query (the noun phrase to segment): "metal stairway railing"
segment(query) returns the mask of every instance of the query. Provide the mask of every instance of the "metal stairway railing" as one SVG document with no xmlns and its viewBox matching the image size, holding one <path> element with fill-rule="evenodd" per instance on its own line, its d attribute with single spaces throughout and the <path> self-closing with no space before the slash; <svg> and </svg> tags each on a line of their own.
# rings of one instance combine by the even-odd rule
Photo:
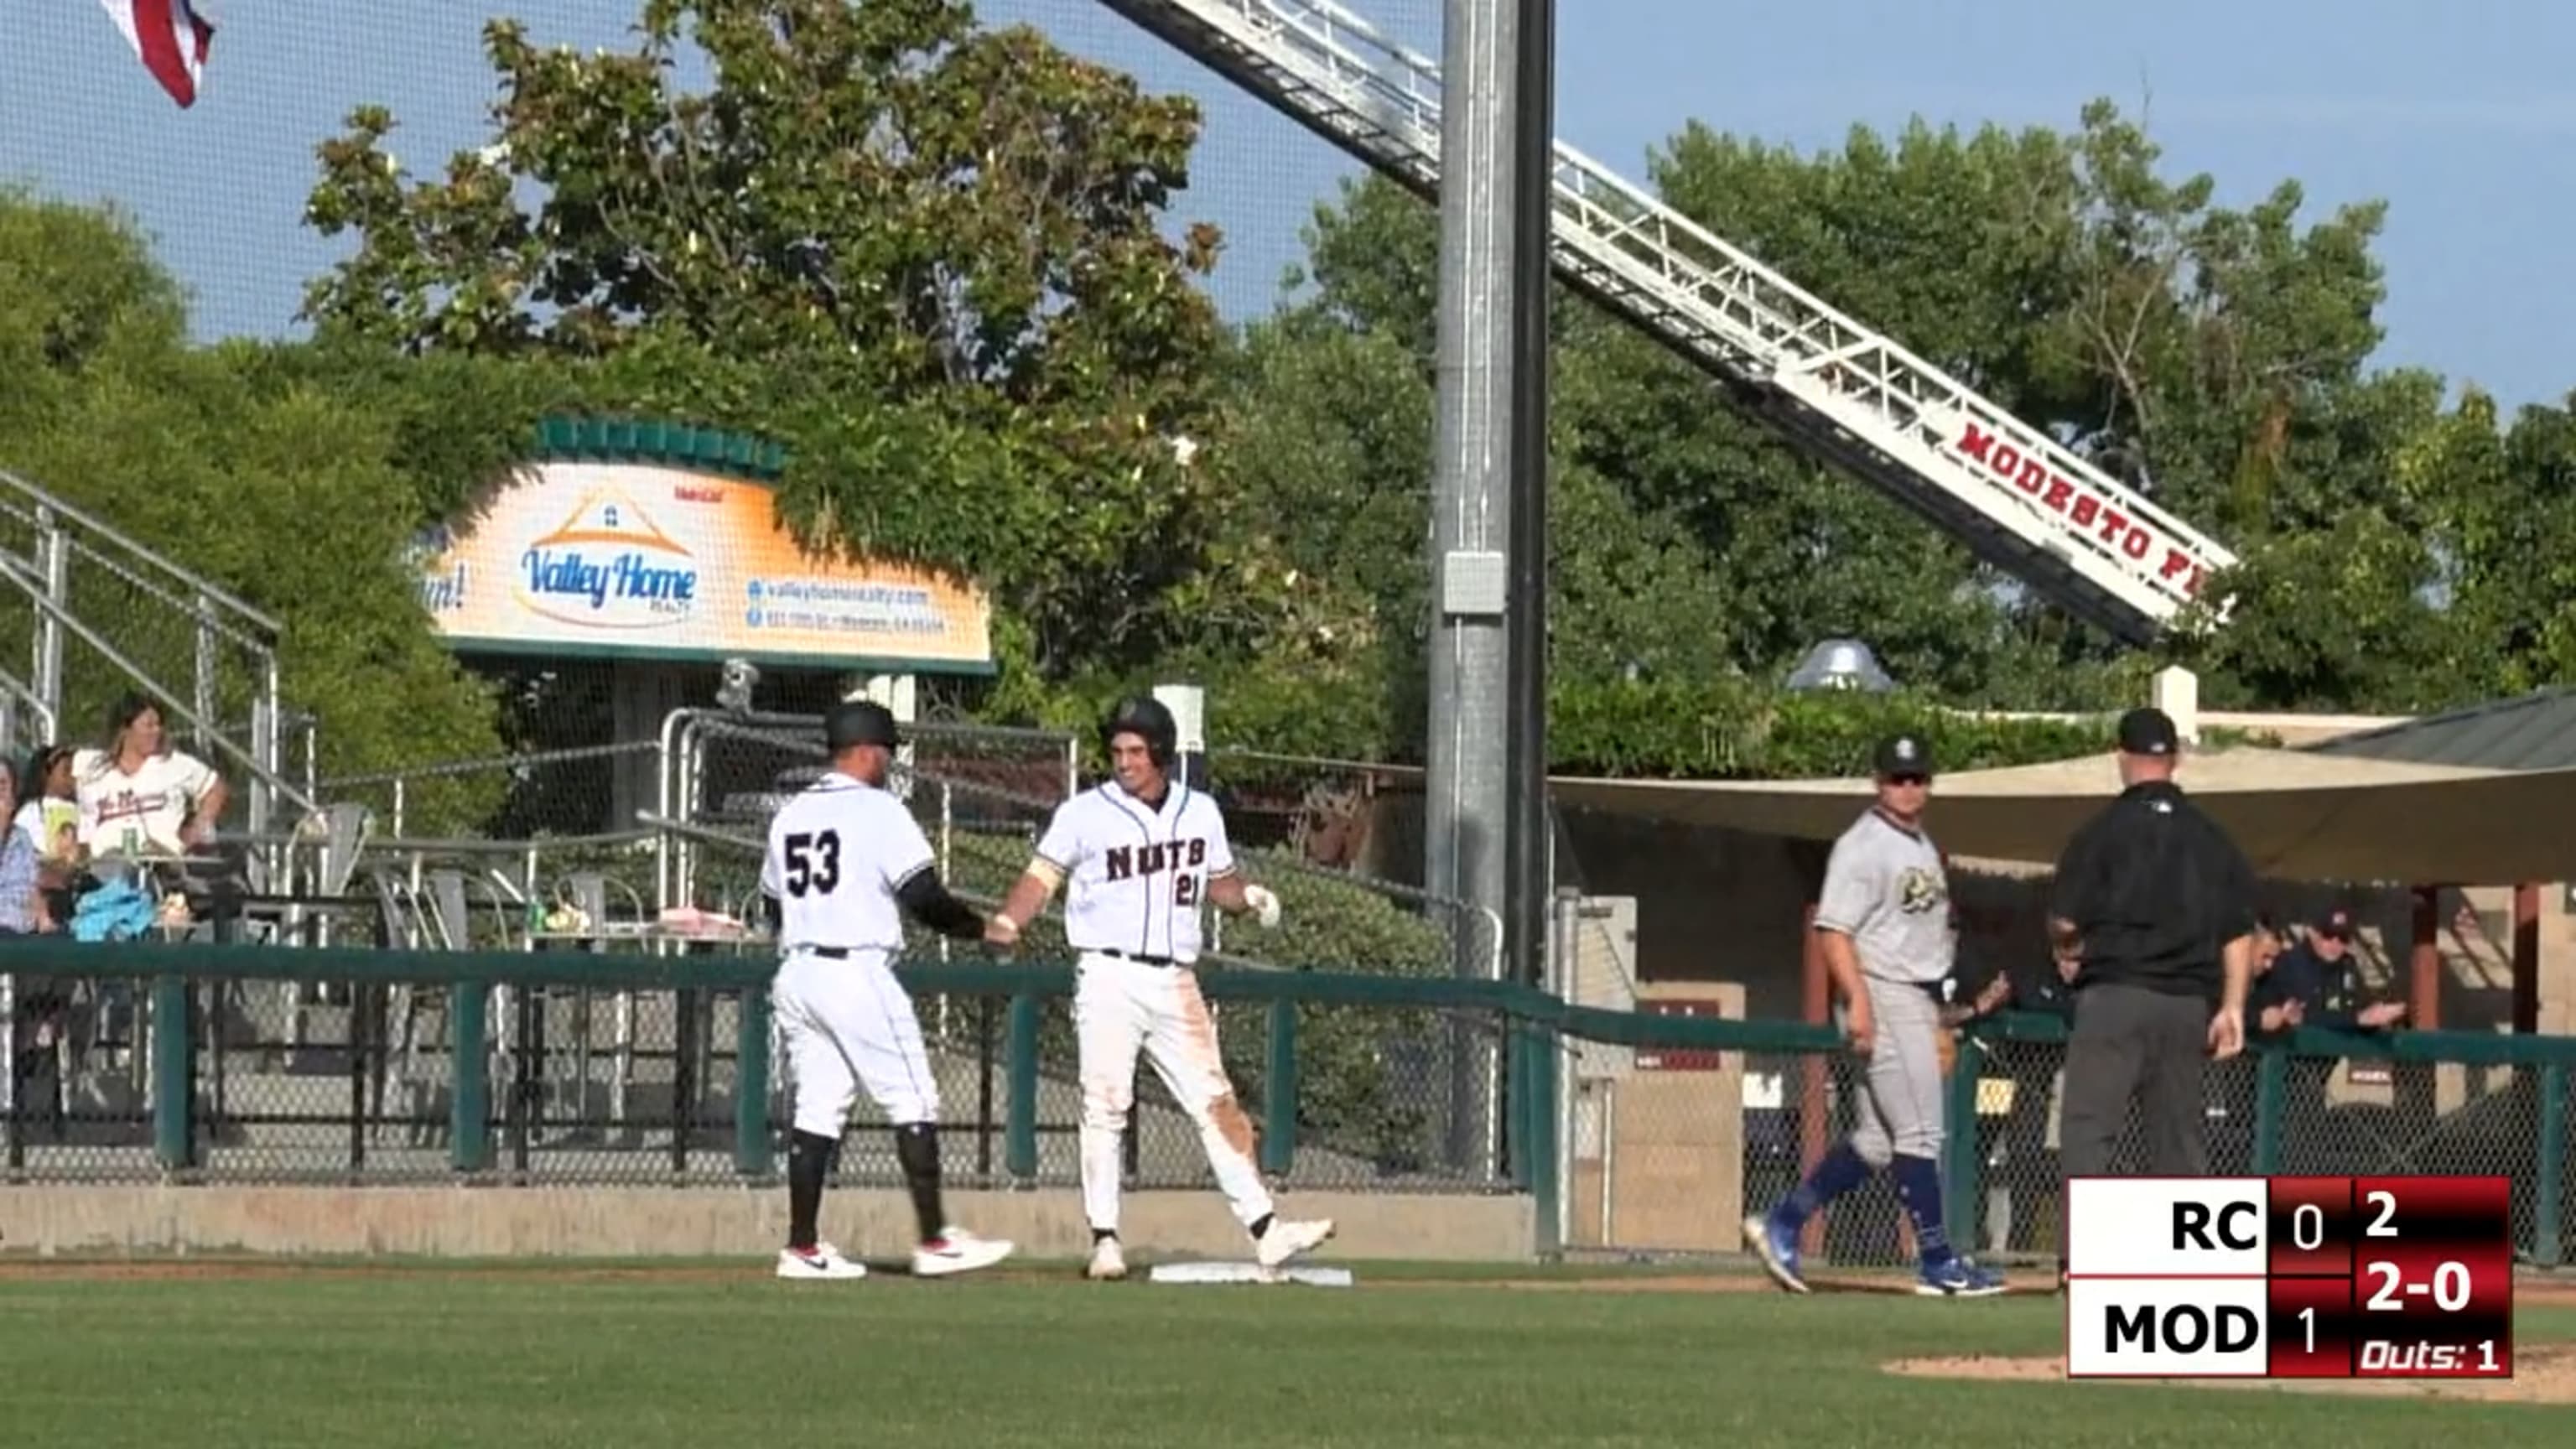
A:
<svg viewBox="0 0 2576 1449">
<path fill-rule="evenodd" d="M 2069 611 L 2135 643 L 2153 638 L 2193 601 L 2203 578 L 2236 562 L 2228 550 L 1901 346 L 1852 320 L 1561 141 L 1554 147 L 1552 264 L 1560 277 L 1726 383 L 1732 401 L 1819 456 L 1879 488 Z M 1399 182 L 1430 196 L 1439 186 L 1440 69 L 1330 0 L 1100 0 L 1105 5 Z"/>
<path fill-rule="evenodd" d="M 282 773 L 287 718 L 281 707 L 276 620 L 211 582 L 179 566 L 104 521 L 6 469 L 0 469 L 0 580 L 26 597 L 31 607 L 26 628 L 31 670 L 24 680 L 0 670 L 11 746 L 25 744 L 31 723 L 48 739 L 103 745 L 85 732 L 96 724 L 68 709 L 75 696 L 131 686 L 155 698 L 170 722 L 172 738 L 188 740 L 221 772 L 236 779 L 248 835 L 265 837 L 282 805 L 312 809 L 311 799 Z M 248 725 L 226 727 L 246 706 Z M 185 673 L 185 690 L 167 683 Z"/>
</svg>

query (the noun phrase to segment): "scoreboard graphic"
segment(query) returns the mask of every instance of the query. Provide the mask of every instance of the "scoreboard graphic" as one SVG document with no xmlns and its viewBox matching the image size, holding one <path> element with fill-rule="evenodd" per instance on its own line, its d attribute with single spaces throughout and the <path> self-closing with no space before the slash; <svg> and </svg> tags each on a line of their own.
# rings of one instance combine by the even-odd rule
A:
<svg viewBox="0 0 2576 1449">
<path fill-rule="evenodd" d="M 2511 1378 L 2513 1365 L 2510 1179 L 2499 1176 L 2076 1178 L 2067 1181 L 2067 1377 Z"/>
</svg>

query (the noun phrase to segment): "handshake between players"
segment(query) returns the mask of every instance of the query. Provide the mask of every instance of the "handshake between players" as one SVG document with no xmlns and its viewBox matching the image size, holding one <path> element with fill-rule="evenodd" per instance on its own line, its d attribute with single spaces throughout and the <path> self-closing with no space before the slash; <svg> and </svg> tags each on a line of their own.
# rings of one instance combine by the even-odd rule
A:
<svg viewBox="0 0 2576 1449">
<path fill-rule="evenodd" d="M 790 1232 L 776 1271 L 791 1279 L 862 1278 L 866 1270 L 817 1237 L 818 1204 L 858 1092 L 863 1087 L 890 1119 L 921 1229 L 912 1269 L 924 1277 L 975 1270 L 1010 1256 L 1011 1243 L 980 1238 L 946 1222 L 940 1198 L 936 1084 L 910 998 L 891 971 L 906 914 L 944 935 L 1009 948 L 1059 887 L 1068 887 L 1065 935 L 1080 957 L 1074 1005 L 1083 1093 L 1080 1175 L 1094 1246 L 1088 1276 L 1116 1280 L 1127 1271 L 1117 1236 L 1122 1134 L 1132 1106 L 1135 1058 L 1141 1049 L 1198 1127 L 1222 1192 L 1253 1239 L 1261 1266 L 1274 1269 L 1332 1236 L 1333 1223 L 1279 1220 L 1254 1162 L 1252 1126 L 1225 1074 L 1212 1018 L 1196 982 L 1201 902 L 1275 926 L 1281 914 L 1277 895 L 1240 877 L 1215 803 L 1169 774 L 1177 743 L 1175 721 L 1157 700 L 1126 701 L 1102 728 L 1113 777 L 1058 807 L 1027 869 L 993 917 L 981 919 L 941 884 L 928 842 L 908 811 L 883 788 L 899 736 L 892 713 L 870 702 L 845 702 L 826 715 L 826 742 L 834 768 L 781 809 L 771 825 L 762 874 L 763 907 L 776 927 L 782 962 L 774 993 L 795 1086 L 795 1130 L 790 1152 Z"/>
</svg>

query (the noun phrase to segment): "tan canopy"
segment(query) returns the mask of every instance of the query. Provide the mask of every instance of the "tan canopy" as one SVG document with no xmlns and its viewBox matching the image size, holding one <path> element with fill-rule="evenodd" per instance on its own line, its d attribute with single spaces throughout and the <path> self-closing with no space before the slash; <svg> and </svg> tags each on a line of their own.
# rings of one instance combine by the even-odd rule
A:
<svg viewBox="0 0 2576 1449">
<path fill-rule="evenodd" d="M 2503 771 L 2249 748 L 2187 753 L 2177 781 L 2235 836 L 2261 874 L 2275 880 L 2480 885 L 2576 880 L 2576 769 Z M 2108 754 L 2055 763 L 1943 775 L 1935 779 L 1927 820 L 1935 837 L 1952 855 L 2052 863 L 2073 831 L 2119 790 L 2114 758 Z M 1688 782 L 1559 777 L 1551 788 L 1560 805 L 1815 840 L 1837 836 L 1873 796 L 1868 778 L 1755 782 Z"/>
</svg>

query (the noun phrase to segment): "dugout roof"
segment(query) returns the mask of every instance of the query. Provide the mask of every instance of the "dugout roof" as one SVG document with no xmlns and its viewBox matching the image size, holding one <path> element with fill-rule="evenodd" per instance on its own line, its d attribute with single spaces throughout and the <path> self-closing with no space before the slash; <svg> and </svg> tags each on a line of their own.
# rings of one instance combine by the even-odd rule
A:
<svg viewBox="0 0 2576 1449">
<path fill-rule="evenodd" d="M 2243 846 L 2259 873 L 2268 879 L 2366 883 L 2489 885 L 2576 878 L 2576 768 L 2505 770 L 2242 747 L 2204 752 L 2187 750 L 2177 779 Z M 2053 863 L 2073 830 L 2119 791 L 2114 756 L 2105 754 L 2073 760 L 1936 777 L 1926 821 L 1936 839 L 1952 856 Z M 1831 840 L 1874 795 L 1870 779 L 1699 782 L 1558 777 L 1551 786 L 1559 806 L 1813 840 Z"/>
<path fill-rule="evenodd" d="M 2576 690 L 2555 689 L 2492 701 L 2301 746 L 2307 752 L 2334 756 L 2514 770 L 2551 770 L 2576 768 Z"/>
</svg>

